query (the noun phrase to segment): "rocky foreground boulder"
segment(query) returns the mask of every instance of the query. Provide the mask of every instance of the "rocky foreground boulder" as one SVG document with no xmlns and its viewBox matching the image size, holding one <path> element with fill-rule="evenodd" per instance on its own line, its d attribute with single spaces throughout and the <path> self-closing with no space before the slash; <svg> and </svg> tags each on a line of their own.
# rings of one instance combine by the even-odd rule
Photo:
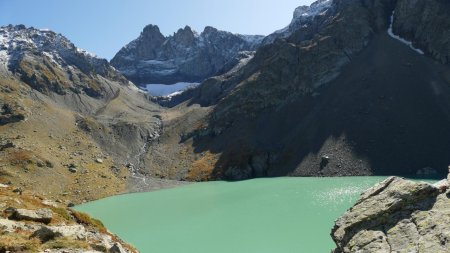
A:
<svg viewBox="0 0 450 253">
<path fill-rule="evenodd" d="M 116 236 L 108 232 L 101 222 L 92 218 L 87 215 L 68 208 L 58 202 L 50 202 L 37 195 L 26 192 L 20 195 L 13 192 L 11 187 L 0 187 L 0 252 L 61 252 L 70 253 L 93 252 L 124 253 L 134 253 L 138 251 L 131 246 L 125 243 Z"/>
<path fill-rule="evenodd" d="M 433 185 L 422 182 L 415 182 L 396 177 L 390 177 L 362 194 L 356 204 L 337 220 L 333 229 L 331 235 L 337 246 L 333 253 L 348 253 L 352 252 L 367 253 L 379 252 L 385 253 L 389 252 L 404 253 L 442 253 L 449 252 L 450 246 L 450 181 L 446 179 Z"/>
</svg>

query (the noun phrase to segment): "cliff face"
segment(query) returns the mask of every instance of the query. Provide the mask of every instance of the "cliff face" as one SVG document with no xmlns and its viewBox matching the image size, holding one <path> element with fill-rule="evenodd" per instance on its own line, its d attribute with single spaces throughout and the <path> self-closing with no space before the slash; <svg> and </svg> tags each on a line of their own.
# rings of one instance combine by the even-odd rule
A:
<svg viewBox="0 0 450 253">
<path fill-rule="evenodd" d="M 133 41 L 120 50 L 115 57 L 111 60 L 111 64 L 115 67 L 129 79 L 138 84 L 161 83 L 165 83 L 169 84 L 182 81 L 191 82 L 199 82 L 215 74 L 225 65 L 232 60 L 242 51 L 251 51 L 256 50 L 264 37 L 260 36 L 240 35 L 218 30 L 212 27 L 206 27 L 202 33 L 198 34 L 187 26 L 183 29 L 179 29 L 173 36 L 165 37 L 161 34 L 158 27 L 153 25 L 148 25 L 137 39 Z"/>
<path fill-rule="evenodd" d="M 334 253 L 367 252 L 406 252 L 423 253 L 427 252 L 440 253 L 448 252 L 450 239 L 450 230 L 448 226 L 450 222 L 450 198 L 449 181 L 446 179 L 434 185 L 423 183 L 413 182 L 399 178 L 392 177 L 363 193 L 355 205 L 337 220 L 331 234 L 337 246 Z"/>
</svg>

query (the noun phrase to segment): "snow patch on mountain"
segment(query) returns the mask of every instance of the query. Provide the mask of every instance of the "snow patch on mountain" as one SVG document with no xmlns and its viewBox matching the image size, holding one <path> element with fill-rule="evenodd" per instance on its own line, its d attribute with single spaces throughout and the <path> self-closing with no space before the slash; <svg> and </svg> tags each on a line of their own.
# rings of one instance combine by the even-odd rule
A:
<svg viewBox="0 0 450 253">
<path fill-rule="evenodd" d="M 93 58 L 98 58 L 97 55 L 86 50 L 79 48 L 75 49 L 77 50 L 77 52 Z"/>
<path fill-rule="evenodd" d="M 422 55 L 425 53 L 420 49 L 416 48 L 415 48 L 412 42 L 400 37 L 400 36 L 394 34 L 393 29 L 393 25 L 395 12 L 394 10 L 390 18 L 390 25 L 387 32 L 389 35 L 391 37 L 401 42 L 409 47 L 413 50 Z"/>
<path fill-rule="evenodd" d="M 251 45 L 255 45 L 255 46 L 260 44 L 264 38 L 264 36 L 256 35 L 246 35 L 236 34 L 236 35 L 244 40 Z"/>
<path fill-rule="evenodd" d="M 179 82 L 171 85 L 159 84 L 147 84 L 146 86 L 146 90 L 150 95 L 160 97 L 167 97 L 169 98 L 180 94 L 184 91 L 188 89 L 193 88 L 199 85 L 198 83 Z"/>
</svg>

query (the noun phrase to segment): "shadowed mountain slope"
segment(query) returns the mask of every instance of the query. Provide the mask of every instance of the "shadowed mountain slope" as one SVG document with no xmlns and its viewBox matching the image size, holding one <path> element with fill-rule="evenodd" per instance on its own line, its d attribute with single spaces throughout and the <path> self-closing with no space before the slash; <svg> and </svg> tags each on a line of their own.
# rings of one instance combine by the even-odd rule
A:
<svg viewBox="0 0 450 253">
<path fill-rule="evenodd" d="M 259 49 L 251 60 L 234 72 L 208 79 L 193 92 L 191 99 L 177 108 L 198 104 L 210 109 L 204 121 L 181 138 L 181 142 L 193 143 L 197 154 L 211 153 L 215 158 L 209 171 L 212 178 L 242 179 L 265 176 L 300 175 L 373 175 L 403 174 L 414 175 L 421 169 L 431 168 L 444 175 L 450 162 L 446 153 L 450 146 L 450 136 L 446 130 L 450 126 L 449 71 L 443 60 L 448 48 L 445 38 L 450 16 L 439 10 L 435 16 L 426 11 L 422 13 L 415 12 L 416 5 L 423 9 L 445 9 L 449 6 L 442 1 L 406 1 L 334 0 L 327 5 L 308 19 L 308 23 L 284 39 L 277 39 Z M 404 19 L 408 14 L 421 24 L 409 32 L 415 36 L 406 36 L 405 29 L 410 23 Z M 387 34 L 393 14 L 393 33 L 400 36 L 401 41 Z M 424 30 L 425 24 L 440 22 L 433 30 Z M 410 47 L 422 49 L 424 56 Z M 441 46 L 436 46 L 435 40 L 442 40 Z M 412 40 L 412 47 L 404 43 L 408 40 Z"/>
</svg>

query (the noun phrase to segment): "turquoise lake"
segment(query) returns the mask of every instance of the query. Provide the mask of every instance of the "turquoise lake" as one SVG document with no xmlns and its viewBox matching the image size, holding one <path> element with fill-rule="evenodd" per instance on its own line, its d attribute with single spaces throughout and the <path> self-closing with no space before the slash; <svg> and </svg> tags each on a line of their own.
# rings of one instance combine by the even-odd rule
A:
<svg viewBox="0 0 450 253">
<path fill-rule="evenodd" d="M 123 195 L 92 202 L 76 207 L 77 210 L 85 212 L 103 221 L 108 229 L 139 249 L 143 253 L 280 253 L 329 253 L 334 244 L 329 235 L 335 220 L 357 201 L 359 193 L 381 181 L 386 177 L 349 177 L 347 178 L 280 178 L 260 179 L 238 182 L 212 182 L 193 184 L 177 188 L 152 192 Z"/>
</svg>

